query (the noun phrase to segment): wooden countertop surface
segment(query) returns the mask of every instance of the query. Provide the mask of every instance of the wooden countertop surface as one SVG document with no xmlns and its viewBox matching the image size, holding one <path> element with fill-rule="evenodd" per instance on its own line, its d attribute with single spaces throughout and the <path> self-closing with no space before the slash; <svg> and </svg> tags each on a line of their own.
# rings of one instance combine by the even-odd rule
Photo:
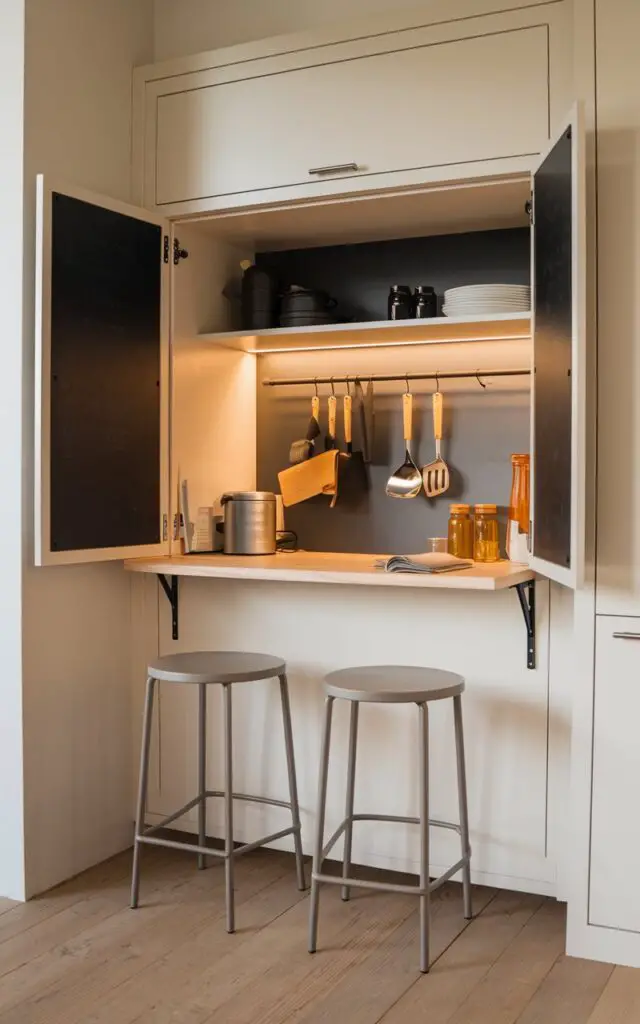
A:
<svg viewBox="0 0 640 1024">
<path fill-rule="evenodd" d="M 276 581 L 419 588 L 432 588 L 491 591 L 501 590 L 534 579 L 535 573 L 525 566 L 507 561 L 489 564 L 474 564 L 473 568 L 438 574 L 387 573 L 374 567 L 375 555 L 299 551 L 266 556 L 235 556 L 220 554 L 198 554 L 126 560 L 124 564 L 127 571 L 173 575 L 241 579 L 272 580 Z"/>
</svg>

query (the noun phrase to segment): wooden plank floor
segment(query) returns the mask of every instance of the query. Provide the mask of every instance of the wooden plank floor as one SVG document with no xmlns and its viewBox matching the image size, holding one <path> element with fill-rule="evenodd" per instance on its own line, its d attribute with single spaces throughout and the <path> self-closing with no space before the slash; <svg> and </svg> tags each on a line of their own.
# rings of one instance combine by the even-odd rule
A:
<svg viewBox="0 0 640 1024">
<path fill-rule="evenodd" d="M 26 905 L 0 901 L 0 1024 L 309 1024 L 616 1024 L 640 1019 L 640 972 L 564 957 L 564 906 L 541 897 L 475 887 L 473 922 L 462 920 L 460 886 L 449 883 L 433 897 L 432 948 L 435 962 L 428 977 L 418 974 L 417 901 L 406 897 L 355 890 L 351 902 L 342 904 L 337 886 L 322 890 L 319 950 L 313 957 L 306 952 L 307 895 L 296 890 L 293 860 L 289 854 L 261 850 L 239 860 L 236 868 L 237 934 L 228 937 L 224 929 L 223 873 L 219 865 L 198 873 L 192 857 L 161 850 L 145 849 L 140 910 L 127 909 L 130 854 L 119 856 Z"/>
</svg>

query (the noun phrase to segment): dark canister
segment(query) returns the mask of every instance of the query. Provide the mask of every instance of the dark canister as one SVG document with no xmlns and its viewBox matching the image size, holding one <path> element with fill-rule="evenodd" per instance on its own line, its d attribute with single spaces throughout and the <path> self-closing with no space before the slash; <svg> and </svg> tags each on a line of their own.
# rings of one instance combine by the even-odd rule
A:
<svg viewBox="0 0 640 1024">
<path fill-rule="evenodd" d="M 399 320 L 408 319 L 414 316 L 414 307 L 410 287 L 406 285 L 399 285 L 395 284 L 391 286 L 388 301 L 388 320 Z"/>
<path fill-rule="evenodd" d="M 437 298 L 434 287 L 421 285 L 416 287 L 414 294 L 414 306 L 415 312 L 414 314 L 416 318 L 424 318 L 435 317 L 437 314 Z"/>
<path fill-rule="evenodd" d="M 246 330 L 258 330 L 276 327 L 276 312 L 278 292 L 278 283 L 270 272 L 253 264 L 247 262 L 242 264 L 244 271 L 241 286 L 241 306 L 242 328 Z"/>
</svg>

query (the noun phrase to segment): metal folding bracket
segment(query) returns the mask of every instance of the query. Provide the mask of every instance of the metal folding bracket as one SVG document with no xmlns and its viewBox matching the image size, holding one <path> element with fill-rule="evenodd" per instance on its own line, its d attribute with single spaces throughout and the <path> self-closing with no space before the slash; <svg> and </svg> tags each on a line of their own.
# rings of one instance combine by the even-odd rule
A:
<svg viewBox="0 0 640 1024">
<path fill-rule="evenodd" d="M 171 606 L 172 618 L 172 636 L 173 640 L 177 640 L 179 635 L 178 629 L 179 591 L 178 583 L 179 577 L 175 575 L 168 577 L 163 574 L 158 574 L 158 580 Z"/>
<path fill-rule="evenodd" d="M 517 593 L 525 622 L 527 642 L 527 669 L 535 669 L 536 665 L 536 626 L 535 603 L 535 580 L 530 580 L 513 586 Z"/>
</svg>

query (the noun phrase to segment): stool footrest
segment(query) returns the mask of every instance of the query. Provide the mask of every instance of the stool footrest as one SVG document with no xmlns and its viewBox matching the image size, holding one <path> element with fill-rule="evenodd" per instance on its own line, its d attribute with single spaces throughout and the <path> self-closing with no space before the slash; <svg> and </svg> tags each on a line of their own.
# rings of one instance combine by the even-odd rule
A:
<svg viewBox="0 0 640 1024">
<path fill-rule="evenodd" d="M 345 817 L 323 848 L 321 856 L 321 864 L 335 845 L 347 827 L 354 822 L 365 821 L 376 821 L 409 824 L 420 824 L 418 817 L 375 814 L 356 814 Z M 429 818 L 429 826 L 449 829 L 461 835 L 461 825 Z"/>
<path fill-rule="evenodd" d="M 230 854 L 223 850 L 186 842 L 177 841 L 149 835 L 148 831 L 136 837 L 136 842 L 214 857 L 224 860 L 242 855 L 274 841 L 299 832 L 299 827 L 291 826 L 287 828 L 259 839 L 234 848 Z"/>
<path fill-rule="evenodd" d="M 151 835 L 179 818 L 201 802 L 204 797 L 198 796 L 164 818 L 157 824 L 145 827 L 139 838 Z M 280 807 L 291 811 L 291 803 L 270 798 L 236 793 L 232 793 L 233 799 Z M 207 798 L 223 798 L 225 795 L 223 791 L 206 791 L 203 796 Z"/>
<path fill-rule="evenodd" d="M 326 875 L 322 873 L 312 872 L 312 880 L 321 883 L 360 888 L 411 895 L 425 895 L 433 892 L 440 887 L 454 875 L 469 863 L 470 854 L 458 861 L 437 878 L 430 882 L 427 888 L 423 888 L 419 885 L 402 884 L 379 882 L 340 876 Z"/>
</svg>

